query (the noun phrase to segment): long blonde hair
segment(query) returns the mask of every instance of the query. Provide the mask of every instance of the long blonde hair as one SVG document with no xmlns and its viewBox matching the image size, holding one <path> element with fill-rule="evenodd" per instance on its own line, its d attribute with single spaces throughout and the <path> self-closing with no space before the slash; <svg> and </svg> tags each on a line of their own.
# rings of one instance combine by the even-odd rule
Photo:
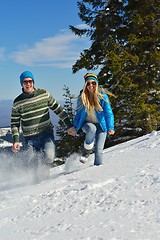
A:
<svg viewBox="0 0 160 240">
<path fill-rule="evenodd" d="M 86 108 L 87 112 L 90 113 L 94 111 L 94 110 L 103 111 L 103 110 L 100 104 L 100 100 L 103 99 L 103 93 L 106 93 L 107 94 L 115 97 L 114 94 L 113 94 L 109 91 L 98 86 L 98 83 L 96 83 L 96 87 L 94 92 L 92 93 L 94 94 L 89 94 L 89 92 L 87 88 L 87 82 L 86 82 L 83 89 L 81 96 L 82 103 Z"/>
<path fill-rule="evenodd" d="M 104 96 L 104 93 L 108 95 L 116 97 L 116 96 L 109 91 L 101 87 L 99 87 L 98 82 L 97 75 L 96 75 L 92 73 L 88 73 L 84 75 L 85 84 L 81 94 L 80 96 L 82 103 L 86 109 L 88 113 L 92 113 L 94 110 L 103 111 L 103 109 L 100 103 L 101 98 L 102 99 L 110 104 L 109 100 L 106 100 Z M 95 89 L 95 91 L 90 94 L 90 92 L 87 88 L 87 81 L 91 79 L 96 82 Z"/>
</svg>

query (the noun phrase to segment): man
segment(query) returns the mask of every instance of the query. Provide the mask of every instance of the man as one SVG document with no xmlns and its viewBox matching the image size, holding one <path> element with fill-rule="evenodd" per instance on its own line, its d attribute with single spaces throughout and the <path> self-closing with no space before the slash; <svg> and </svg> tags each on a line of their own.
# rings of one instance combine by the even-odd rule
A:
<svg viewBox="0 0 160 240">
<path fill-rule="evenodd" d="M 34 86 L 35 82 L 33 74 L 29 71 L 24 71 L 20 76 L 20 83 L 22 87 L 22 93 L 14 100 L 12 109 L 11 118 L 11 128 L 13 140 L 12 151 L 15 153 L 20 149 L 19 136 L 20 125 L 21 126 L 26 146 L 30 149 L 43 152 L 45 161 L 46 165 L 47 164 L 53 163 L 55 156 L 55 151 L 53 129 L 53 125 L 50 118 L 49 109 L 51 109 L 66 125 L 68 130 L 66 131 L 71 135 L 75 135 L 75 132 L 69 119 L 66 113 L 62 107 L 57 102 L 50 93 L 43 89 L 35 88 Z"/>
</svg>

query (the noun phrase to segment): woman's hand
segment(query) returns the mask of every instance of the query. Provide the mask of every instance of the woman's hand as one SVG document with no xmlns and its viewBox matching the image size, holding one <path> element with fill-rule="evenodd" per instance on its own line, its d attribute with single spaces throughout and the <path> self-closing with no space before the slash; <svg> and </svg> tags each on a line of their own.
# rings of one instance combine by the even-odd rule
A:
<svg viewBox="0 0 160 240">
<path fill-rule="evenodd" d="M 114 135 L 115 131 L 113 130 L 109 130 L 108 133 L 110 135 Z"/>
<path fill-rule="evenodd" d="M 74 126 L 70 128 L 67 130 L 67 133 L 72 136 L 75 136 L 77 133 L 75 127 Z"/>
</svg>

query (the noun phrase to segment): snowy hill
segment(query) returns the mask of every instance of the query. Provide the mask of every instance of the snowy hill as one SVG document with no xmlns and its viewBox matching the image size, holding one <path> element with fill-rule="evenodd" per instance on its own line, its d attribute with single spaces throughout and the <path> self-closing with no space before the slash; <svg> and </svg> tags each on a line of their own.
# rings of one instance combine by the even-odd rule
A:
<svg viewBox="0 0 160 240">
<path fill-rule="evenodd" d="M 10 173 L 8 167 L 8 172 L 1 174 L 0 191 L 0 239 L 3 240 L 105 240 L 160 240 L 160 132 L 155 131 L 150 134 L 104 150 L 104 162 L 103 166 L 92 166 L 93 162 L 93 155 L 90 156 L 89 162 L 83 165 L 77 161 L 79 156 L 75 155 L 66 160 L 66 164 L 51 169 L 50 174 L 50 178 L 35 185 L 29 185 L 27 181 L 28 177 L 24 170 L 22 182 L 22 177 L 18 170 L 14 176 Z M 7 165 L 17 160 L 18 156 L 10 154 L 0 153 L 0 161 Z M 26 157 L 21 155 L 18 160 L 19 162 Z M 26 176 L 26 183 L 24 181 Z"/>
</svg>

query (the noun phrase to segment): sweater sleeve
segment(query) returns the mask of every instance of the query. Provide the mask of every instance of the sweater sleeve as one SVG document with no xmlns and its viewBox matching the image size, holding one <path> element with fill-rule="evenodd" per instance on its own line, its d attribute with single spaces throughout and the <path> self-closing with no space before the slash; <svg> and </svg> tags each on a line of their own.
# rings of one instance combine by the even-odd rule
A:
<svg viewBox="0 0 160 240">
<path fill-rule="evenodd" d="M 20 114 L 18 108 L 13 104 L 11 116 L 11 128 L 13 143 L 18 142 L 19 142 L 19 136 L 20 120 Z"/>
</svg>

